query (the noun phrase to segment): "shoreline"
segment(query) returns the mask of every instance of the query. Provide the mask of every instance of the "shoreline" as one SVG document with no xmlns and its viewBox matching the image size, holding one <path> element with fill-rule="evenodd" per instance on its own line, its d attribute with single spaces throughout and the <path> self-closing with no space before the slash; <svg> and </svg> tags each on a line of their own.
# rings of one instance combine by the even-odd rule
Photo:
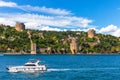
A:
<svg viewBox="0 0 120 80">
<path fill-rule="evenodd" d="M 102 54 L 104 53 L 91 54 L 6 54 L 0 53 L 1 57 L 3 54 L 3 56 L 6 55 L 4 56 L 10 55 L 14 55 L 12 56 L 16 55 L 20 55 L 20 56 L 24 55 L 28 56 L 26 55 L 31 56 L 35 55 L 33 56 L 45 55 L 68 55 L 75 56 L 73 55 L 78 56 L 76 55 L 80 56 L 84 56 L 88 55 L 92 56 L 101 55 L 109 55 L 107 56 L 112 55 L 120 55 L 120 53 L 108 53 Z"/>
</svg>

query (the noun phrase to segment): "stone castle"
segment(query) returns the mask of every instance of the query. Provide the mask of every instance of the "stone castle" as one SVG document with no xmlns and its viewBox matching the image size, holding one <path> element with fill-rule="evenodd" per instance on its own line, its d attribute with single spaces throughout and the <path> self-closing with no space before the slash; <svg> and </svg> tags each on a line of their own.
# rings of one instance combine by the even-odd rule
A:
<svg viewBox="0 0 120 80">
<path fill-rule="evenodd" d="M 88 38 L 92 38 L 95 37 L 95 30 L 93 29 L 89 29 L 88 32 Z"/>
<path fill-rule="evenodd" d="M 21 31 L 25 30 L 25 26 L 24 23 L 17 22 L 15 26 L 15 28 L 17 31 Z"/>
<path fill-rule="evenodd" d="M 77 38 L 75 37 L 68 36 L 67 40 L 69 41 L 70 50 L 72 54 L 76 54 L 78 51 L 78 49 Z M 30 39 L 31 45 L 31 54 L 36 54 L 37 52 L 36 45 L 37 44 L 33 42 L 31 38 L 33 36 L 37 36 L 43 38 L 44 38 L 43 33 L 39 33 L 31 35 L 31 33 L 28 29 L 27 35 L 28 33 L 28 38 Z M 25 30 L 25 27 L 24 23 L 16 23 L 15 28 L 17 31 L 21 31 Z M 93 29 L 89 29 L 88 32 L 88 38 L 95 38 L 95 30 Z M 49 53 L 50 54 L 52 50 L 52 47 L 47 47 L 49 48 L 40 48 L 40 52 L 43 53 L 47 51 L 47 53 Z M 88 44 L 93 44 L 91 43 L 90 43 Z M 64 49 L 63 51 L 65 51 Z M 55 52 L 55 51 L 54 50 L 54 52 Z M 59 52 L 59 51 L 58 50 L 58 52 Z"/>
</svg>

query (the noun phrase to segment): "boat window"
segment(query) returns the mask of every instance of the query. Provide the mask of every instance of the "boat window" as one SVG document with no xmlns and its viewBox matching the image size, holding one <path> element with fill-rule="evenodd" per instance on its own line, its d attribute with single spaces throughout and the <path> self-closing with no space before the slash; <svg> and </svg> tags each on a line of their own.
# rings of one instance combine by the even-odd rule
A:
<svg viewBox="0 0 120 80">
<path fill-rule="evenodd" d="M 27 64 L 24 66 L 37 66 L 34 64 Z"/>
</svg>

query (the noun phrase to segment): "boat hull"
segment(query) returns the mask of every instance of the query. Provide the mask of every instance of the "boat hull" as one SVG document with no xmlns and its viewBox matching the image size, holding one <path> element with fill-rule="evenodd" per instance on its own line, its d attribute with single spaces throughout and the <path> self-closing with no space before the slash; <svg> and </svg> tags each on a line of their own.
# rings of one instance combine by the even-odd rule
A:
<svg viewBox="0 0 120 80">
<path fill-rule="evenodd" d="M 11 67 L 7 67 L 8 72 L 45 72 L 47 70 L 45 65 L 42 65 L 38 66 L 17 66 Z"/>
</svg>

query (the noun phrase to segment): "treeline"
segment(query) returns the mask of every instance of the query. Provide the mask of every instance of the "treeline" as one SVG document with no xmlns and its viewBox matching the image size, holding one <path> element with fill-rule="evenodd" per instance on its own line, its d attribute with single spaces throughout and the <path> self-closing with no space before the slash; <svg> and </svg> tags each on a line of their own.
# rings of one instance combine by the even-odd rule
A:
<svg viewBox="0 0 120 80">
<path fill-rule="evenodd" d="M 55 31 L 45 31 L 33 30 L 29 30 L 31 33 L 33 42 L 37 44 L 37 52 L 41 54 L 40 49 L 45 49 L 49 47 L 51 48 L 51 49 L 50 53 L 59 54 L 65 53 L 67 54 L 71 53 L 70 48 L 70 41 L 68 41 L 68 36 L 75 37 L 76 37 L 77 41 L 77 54 L 83 53 L 85 54 L 92 53 L 90 54 L 103 53 L 119 53 L 120 51 L 120 38 L 109 35 L 99 34 L 97 34 L 94 36 L 98 38 L 88 38 L 88 36 L 87 32 L 81 31 L 59 31 L 61 32 Z M 16 31 L 14 27 L 6 26 L 0 26 L 0 52 L 5 53 L 30 53 L 31 43 L 30 45 L 30 40 L 27 33 L 28 30 L 25 30 L 21 32 L 17 31 Z M 46 51 L 44 51 L 44 53 L 49 53 Z M 98 41 L 99 38 L 99 43 Z"/>
</svg>

